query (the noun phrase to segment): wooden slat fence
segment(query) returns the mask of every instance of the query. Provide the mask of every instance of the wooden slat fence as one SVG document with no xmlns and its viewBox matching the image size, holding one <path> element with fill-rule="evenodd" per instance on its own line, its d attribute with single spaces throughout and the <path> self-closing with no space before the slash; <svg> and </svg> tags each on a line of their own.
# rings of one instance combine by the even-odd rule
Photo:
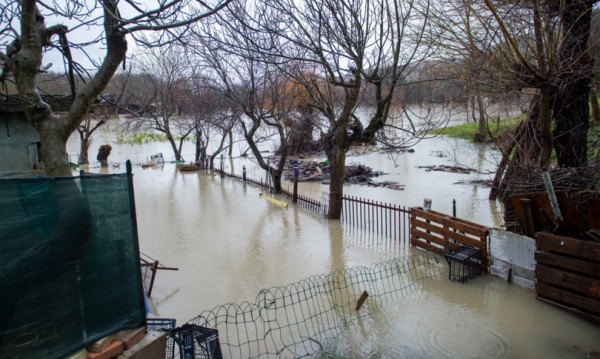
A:
<svg viewBox="0 0 600 359">
<path fill-rule="evenodd" d="M 536 237 L 536 246 L 535 259 L 537 263 L 535 271 L 536 281 L 535 287 L 538 299 L 542 300 L 557 306 L 573 314 L 600 325 L 600 243 L 591 241 L 555 235 L 547 232 L 537 232 Z"/>
<path fill-rule="evenodd" d="M 350 196 L 344 196 L 341 221 L 346 225 L 355 227 L 374 232 L 385 237 L 398 239 L 401 242 L 408 243 L 410 238 L 410 209 L 402 206 L 381 202 Z"/>
<path fill-rule="evenodd" d="M 483 270 L 487 271 L 489 265 L 489 261 L 487 247 L 487 240 L 490 228 L 438 212 L 431 210 L 425 211 L 420 207 L 411 207 L 411 244 L 423 249 L 441 254 L 457 248 L 462 245 L 465 245 L 481 249 Z"/>
</svg>

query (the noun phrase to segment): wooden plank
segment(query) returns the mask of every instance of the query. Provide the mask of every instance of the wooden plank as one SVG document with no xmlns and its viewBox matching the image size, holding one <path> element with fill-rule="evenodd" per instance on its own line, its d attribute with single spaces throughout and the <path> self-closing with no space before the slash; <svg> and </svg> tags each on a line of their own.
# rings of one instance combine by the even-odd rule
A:
<svg viewBox="0 0 600 359">
<path fill-rule="evenodd" d="M 490 228 L 481 225 L 456 218 L 437 212 L 431 210 L 428 212 L 426 212 L 421 209 L 417 207 L 413 207 L 412 210 L 413 215 L 415 215 L 424 219 L 439 223 L 456 229 L 463 232 L 467 232 L 472 234 L 478 237 L 486 236 Z"/>
<path fill-rule="evenodd" d="M 568 270 L 582 273 L 593 277 L 600 278 L 600 264 L 580 260 L 573 258 L 550 253 L 535 251 L 535 259 L 537 264 L 546 265 L 568 269 Z"/>
<path fill-rule="evenodd" d="M 552 284 L 558 287 L 569 289 L 594 298 L 600 299 L 600 279 L 588 278 L 572 273 L 571 273 L 541 265 L 536 265 L 535 273 L 537 281 L 549 284 Z"/>
<path fill-rule="evenodd" d="M 414 222 L 413 221 L 413 226 L 429 232 L 432 232 L 441 236 L 443 233 L 443 227 L 440 226 L 435 223 L 429 223 L 424 221 L 417 218 L 416 218 Z"/>
<path fill-rule="evenodd" d="M 436 214 L 428 213 L 423 211 L 419 211 L 414 215 L 424 220 L 428 220 L 432 222 L 442 224 L 440 225 L 446 226 L 457 229 L 458 231 L 465 232 L 469 233 L 477 237 L 486 236 L 487 234 L 487 229 L 478 228 L 471 225 L 467 224 L 447 218 L 438 216 L 434 215 Z"/>
<path fill-rule="evenodd" d="M 583 312 L 575 308 L 563 305 L 557 302 L 552 301 L 541 297 L 537 297 L 537 299 L 557 307 L 561 309 L 574 315 L 589 321 L 597 325 L 600 325 L 600 316 L 590 314 L 590 313 Z"/>
<path fill-rule="evenodd" d="M 450 240 L 453 240 L 465 245 L 481 249 L 482 252 L 485 252 L 487 243 L 478 239 L 475 239 L 461 234 L 457 232 L 452 231 L 448 231 L 447 236 Z"/>
<path fill-rule="evenodd" d="M 281 207 L 286 208 L 288 207 L 288 203 L 283 201 L 278 200 L 271 197 L 265 196 L 264 194 L 260 193 L 259 196 L 260 197 L 264 199 Z"/>
<path fill-rule="evenodd" d="M 109 359 L 114 358 L 123 352 L 123 342 L 118 340 L 113 340 L 109 346 L 102 351 L 98 353 L 88 351 L 87 356 L 88 359 Z"/>
<path fill-rule="evenodd" d="M 583 310 L 597 314 L 600 314 L 600 300 L 596 300 L 585 296 L 580 295 L 541 283 L 537 282 L 535 287 L 537 295 L 551 300 L 560 302 L 560 303 L 574 306 Z"/>
<path fill-rule="evenodd" d="M 483 254 L 485 251 L 486 253 L 487 243 L 476 238 L 469 237 L 459 232 L 456 232 L 450 229 L 438 226 L 431 223 L 427 223 L 416 218 L 413 222 L 413 228 L 418 229 L 420 234 L 424 232 L 422 231 L 431 232 L 426 234 L 432 235 L 437 237 L 435 238 L 442 238 L 446 242 L 451 241 L 455 241 L 465 245 L 481 249 Z M 438 243 L 443 244 L 437 240 L 436 240 L 434 240 Z M 431 237 L 426 237 L 430 240 Z"/>
<path fill-rule="evenodd" d="M 424 240 L 435 243 L 442 247 L 446 246 L 448 242 L 446 239 L 436 236 L 430 233 L 425 232 L 417 228 L 413 228 L 413 235 L 417 238 L 423 239 Z"/>
<path fill-rule="evenodd" d="M 124 350 L 128 350 L 129 349 L 139 342 L 145 337 L 146 333 L 146 327 L 141 327 L 141 328 L 126 330 L 121 331 L 116 334 L 116 339 L 123 342 Z"/>
<path fill-rule="evenodd" d="M 450 228 L 441 226 L 439 224 L 426 222 L 417 218 L 413 222 L 413 226 L 416 227 L 421 228 L 426 231 L 431 232 L 444 238 L 448 239 L 452 239 L 458 241 L 462 243 L 475 246 L 479 247 L 481 244 L 486 242 L 481 241 L 479 237 L 473 236 L 469 236 L 468 234 L 459 232 Z"/>
<path fill-rule="evenodd" d="M 424 241 L 418 241 L 413 243 L 412 244 L 417 247 L 421 248 L 434 253 L 441 254 L 445 253 L 444 248 Z"/>
<path fill-rule="evenodd" d="M 600 230 L 600 199 L 590 199 L 587 204 L 588 210 L 588 217 L 589 229 L 595 229 Z"/>
<path fill-rule="evenodd" d="M 87 351 L 92 352 L 98 353 L 103 351 L 104 350 L 115 340 L 116 334 L 112 334 L 101 339 L 92 344 L 87 347 Z"/>
<path fill-rule="evenodd" d="M 600 243 L 561 236 L 558 236 L 548 232 L 540 232 L 536 234 L 536 246 L 538 250 L 546 252 L 551 251 L 579 257 L 589 260 L 596 263 L 600 263 Z"/>
</svg>

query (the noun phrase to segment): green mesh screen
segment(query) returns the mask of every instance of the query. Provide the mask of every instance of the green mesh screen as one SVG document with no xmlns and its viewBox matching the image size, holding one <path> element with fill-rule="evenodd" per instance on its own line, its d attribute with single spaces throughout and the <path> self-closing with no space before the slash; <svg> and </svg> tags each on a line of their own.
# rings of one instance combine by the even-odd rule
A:
<svg viewBox="0 0 600 359">
<path fill-rule="evenodd" d="M 116 331 L 145 326 L 145 310 L 139 263 L 139 255 L 131 174 L 101 176 L 85 176 L 72 178 L 0 180 L 0 358 L 58 358 L 84 347 Z"/>
</svg>

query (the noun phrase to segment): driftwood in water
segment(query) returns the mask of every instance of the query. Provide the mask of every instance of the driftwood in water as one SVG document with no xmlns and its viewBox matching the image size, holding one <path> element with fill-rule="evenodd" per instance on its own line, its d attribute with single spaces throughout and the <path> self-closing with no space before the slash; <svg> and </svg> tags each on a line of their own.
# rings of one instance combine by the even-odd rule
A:
<svg viewBox="0 0 600 359">
<path fill-rule="evenodd" d="M 472 168 L 465 167 L 459 166 L 454 166 L 440 165 L 438 166 L 434 165 L 432 166 L 418 166 L 418 168 L 423 168 L 427 170 L 425 171 L 436 171 L 447 172 L 458 173 L 469 174 L 475 172 L 476 172 L 476 170 Z"/>
</svg>

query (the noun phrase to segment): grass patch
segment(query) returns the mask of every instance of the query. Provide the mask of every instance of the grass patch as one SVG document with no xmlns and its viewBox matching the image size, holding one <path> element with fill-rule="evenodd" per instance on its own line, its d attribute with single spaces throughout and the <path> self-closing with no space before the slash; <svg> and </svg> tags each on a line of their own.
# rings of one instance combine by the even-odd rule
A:
<svg viewBox="0 0 600 359">
<path fill-rule="evenodd" d="M 438 135 L 443 135 L 454 138 L 459 138 L 472 141 L 478 130 L 478 123 L 466 123 L 461 125 L 450 126 L 433 130 L 430 133 Z M 495 139 L 502 138 L 508 133 L 513 131 L 519 123 L 525 119 L 525 115 L 516 118 L 512 118 L 500 121 L 493 121 L 488 123 L 488 133 L 486 137 L 487 141 L 491 140 L 489 132 Z M 600 122 L 595 122 L 591 121 L 588 134 L 588 160 L 591 161 L 600 158 Z"/>
<path fill-rule="evenodd" d="M 472 141 L 479 128 L 479 123 L 470 122 L 458 125 L 449 126 L 431 131 L 432 134 L 443 135 L 454 138 L 459 138 Z M 525 119 L 525 115 L 514 118 L 511 118 L 499 121 L 492 121 L 488 122 L 488 133 L 486 136 L 486 140 L 490 140 L 493 138 L 497 138 L 507 131 L 512 131 L 519 123 Z"/>
</svg>

